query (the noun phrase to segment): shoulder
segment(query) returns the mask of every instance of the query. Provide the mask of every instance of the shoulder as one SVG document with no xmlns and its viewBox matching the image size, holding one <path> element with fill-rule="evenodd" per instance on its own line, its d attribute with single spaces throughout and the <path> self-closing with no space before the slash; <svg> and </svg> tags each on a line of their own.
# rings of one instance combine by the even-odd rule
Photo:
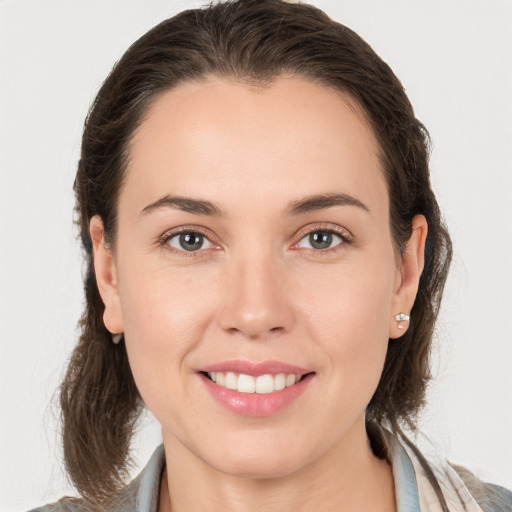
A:
<svg viewBox="0 0 512 512">
<path fill-rule="evenodd" d="M 65 497 L 55 503 L 47 505 L 32 510 L 29 512 L 91 512 L 99 510 L 111 512 L 156 512 L 158 504 L 160 481 L 165 464 L 165 456 L 162 444 L 155 451 L 145 467 L 138 476 L 116 494 L 112 498 L 108 505 L 100 507 L 95 505 L 90 501 L 85 499 Z"/>
<path fill-rule="evenodd" d="M 484 482 L 467 469 L 449 462 L 442 456 L 438 452 L 434 446 L 428 446 L 428 457 L 401 432 L 393 432 L 382 428 L 382 433 L 387 457 L 393 468 L 398 503 L 402 502 L 406 505 L 398 510 L 417 510 L 426 511 L 439 509 L 439 505 L 443 505 L 443 510 L 475 512 L 512 512 L 512 491 L 494 484 Z M 411 501 L 415 507 L 410 507 Z"/>
<path fill-rule="evenodd" d="M 95 506 L 91 501 L 81 498 L 63 497 L 57 502 L 34 509 L 28 512 L 98 512 L 99 510 L 111 512 L 136 512 L 137 490 L 132 482 L 117 493 L 108 505 L 99 506 Z"/>
<path fill-rule="evenodd" d="M 484 482 L 477 477 L 470 471 L 467 468 L 453 464 L 450 464 L 455 470 L 484 512 L 512 512 L 512 491 L 503 487 L 490 483 Z"/>
<path fill-rule="evenodd" d="M 136 505 L 140 491 L 140 476 L 121 489 L 112 499 L 108 505 L 99 506 L 95 506 L 92 501 L 82 498 L 63 497 L 57 502 L 34 509 L 28 512 L 96 512 L 99 510 L 111 512 L 136 512 Z M 144 512 L 153 512 L 149 509 L 144 509 Z"/>
<path fill-rule="evenodd" d="M 28 512 L 85 512 L 87 508 L 83 500 L 76 498 L 65 497 L 57 502 L 33 509 Z"/>
</svg>

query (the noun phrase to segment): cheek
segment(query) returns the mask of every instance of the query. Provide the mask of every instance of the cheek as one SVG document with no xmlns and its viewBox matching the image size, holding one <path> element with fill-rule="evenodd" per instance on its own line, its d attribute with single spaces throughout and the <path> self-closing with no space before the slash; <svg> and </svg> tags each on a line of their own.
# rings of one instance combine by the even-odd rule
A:
<svg viewBox="0 0 512 512">
<path fill-rule="evenodd" d="M 121 304 L 125 331 L 125 341 L 131 368 L 138 388 L 149 409 L 158 406 L 157 401 L 173 392 L 173 387 L 183 381 L 184 374 L 190 370 L 185 364 L 187 358 L 199 344 L 206 326 L 211 320 L 210 295 L 206 292 L 202 292 L 201 279 L 193 279 L 185 274 L 159 270 L 151 271 L 147 261 L 142 264 L 128 266 L 119 276 Z"/>
<path fill-rule="evenodd" d="M 342 393 L 345 398 L 339 403 L 345 403 L 348 407 L 356 402 L 365 407 L 373 394 L 380 379 L 387 351 L 389 336 L 389 320 L 393 302 L 396 268 L 393 255 L 388 258 L 376 259 L 370 262 L 360 261 L 361 265 L 340 266 L 335 273 L 331 270 L 324 276 L 317 274 L 315 278 L 315 286 L 305 286 L 303 290 L 297 290 L 296 296 L 308 297 L 301 306 L 301 316 L 308 331 L 308 337 L 315 341 L 320 350 L 326 357 L 326 368 L 335 383 L 332 389 L 334 393 Z M 334 397 L 325 397 L 327 401 Z"/>
<path fill-rule="evenodd" d="M 149 258 L 143 256 L 125 261 L 119 272 L 119 287 L 125 333 L 134 339 L 134 343 L 142 344 L 155 350 L 169 348 L 170 343 L 178 352 L 182 344 L 187 344 L 195 332 L 206 318 L 198 312 L 207 312 L 210 299 L 209 287 L 204 284 L 209 282 L 209 276 L 196 269 L 173 268 L 165 264 L 165 259 L 159 255 Z"/>
<path fill-rule="evenodd" d="M 387 252 L 383 251 L 375 257 L 354 258 L 337 266 L 328 266 L 320 272 L 304 273 L 305 278 L 295 280 L 301 285 L 296 286 L 293 295 L 301 301 L 300 307 L 301 313 L 313 328 L 326 331 L 324 339 L 343 339 L 347 340 L 365 338 L 369 341 L 377 339 L 388 340 L 388 328 L 396 285 L 396 277 L 397 271 L 393 255 L 385 256 Z"/>
</svg>

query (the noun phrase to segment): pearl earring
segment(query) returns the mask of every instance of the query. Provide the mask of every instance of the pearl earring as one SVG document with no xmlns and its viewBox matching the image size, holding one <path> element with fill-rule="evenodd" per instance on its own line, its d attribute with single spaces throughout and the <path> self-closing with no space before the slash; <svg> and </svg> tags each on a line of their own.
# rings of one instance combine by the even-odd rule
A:
<svg viewBox="0 0 512 512">
<path fill-rule="evenodd" d="M 399 329 L 403 329 L 405 328 L 403 324 L 400 323 L 403 322 L 409 322 L 410 318 L 410 316 L 404 313 L 400 313 L 396 315 L 395 314 L 394 319 L 398 324 L 397 327 Z"/>
<path fill-rule="evenodd" d="M 119 333 L 117 334 L 112 334 L 112 339 L 113 343 L 117 345 L 118 344 L 120 343 L 123 337 L 123 333 Z"/>
</svg>

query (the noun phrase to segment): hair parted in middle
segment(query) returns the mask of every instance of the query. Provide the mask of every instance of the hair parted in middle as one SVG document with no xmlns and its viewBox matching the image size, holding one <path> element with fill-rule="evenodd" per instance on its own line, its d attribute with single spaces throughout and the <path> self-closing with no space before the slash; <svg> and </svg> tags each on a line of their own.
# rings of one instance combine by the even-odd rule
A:
<svg viewBox="0 0 512 512">
<path fill-rule="evenodd" d="M 85 124 L 79 165 L 75 182 L 77 220 L 87 265 L 84 279 L 86 302 L 81 324 L 82 332 L 61 387 L 64 455 L 69 474 L 81 494 L 100 503 L 107 500 L 125 480 L 131 438 L 142 404 L 131 373 L 124 344 L 115 345 L 103 322 L 104 307 L 95 281 L 89 223 L 94 214 L 102 217 L 107 244 L 115 251 L 117 206 L 130 156 L 130 140 L 151 105 L 162 94 L 183 82 L 203 80 L 213 74 L 263 88 L 282 75 L 298 76 L 338 91 L 359 105 L 379 144 L 380 159 L 390 198 L 390 229 L 396 249 L 403 250 L 410 236 L 412 219 L 417 214 L 425 215 L 428 225 L 425 265 L 407 332 L 398 340 L 390 340 L 384 368 L 378 387 L 367 409 L 367 422 L 386 423 L 397 429 L 404 423 L 413 426 L 417 414 L 424 402 L 426 386 L 430 377 L 429 356 L 435 322 L 451 257 L 451 243 L 430 185 L 428 134 L 417 118 L 400 82 L 389 67 L 360 36 L 313 6 L 276 0 L 239 0 L 213 4 L 204 8 L 184 11 L 154 27 L 131 46 L 116 65 L 98 92 Z"/>
</svg>

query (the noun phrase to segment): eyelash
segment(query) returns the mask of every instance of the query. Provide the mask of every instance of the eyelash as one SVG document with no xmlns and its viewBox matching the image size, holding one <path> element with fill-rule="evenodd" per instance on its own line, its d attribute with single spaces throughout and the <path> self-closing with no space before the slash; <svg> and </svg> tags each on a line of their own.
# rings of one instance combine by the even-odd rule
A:
<svg viewBox="0 0 512 512">
<path fill-rule="evenodd" d="M 198 257 L 200 253 L 205 250 L 191 251 L 187 251 L 183 249 L 177 249 L 169 245 L 169 241 L 176 236 L 183 234 L 194 234 L 199 235 L 210 242 L 211 244 L 215 246 L 214 251 L 221 247 L 218 243 L 212 241 L 212 236 L 208 234 L 202 229 L 195 226 L 184 226 L 182 227 L 176 228 L 166 232 L 158 240 L 158 244 L 174 254 L 185 257 Z"/>
<path fill-rule="evenodd" d="M 308 253 L 314 253 L 314 255 L 327 256 L 339 251 L 345 245 L 351 244 L 354 236 L 346 229 L 336 225 L 323 223 L 308 226 L 299 231 L 298 235 L 298 242 L 294 243 L 292 247 L 295 250 L 299 250 L 308 251 Z M 300 242 L 307 237 L 314 233 L 324 233 L 338 236 L 341 240 L 341 242 L 331 247 L 324 249 L 314 249 L 297 247 Z"/>
<path fill-rule="evenodd" d="M 338 251 L 343 246 L 352 242 L 353 236 L 348 230 L 332 224 L 314 224 L 316 225 L 306 227 L 299 231 L 297 235 L 299 240 L 292 245 L 292 250 L 300 250 L 307 251 L 316 255 L 327 255 Z M 218 250 L 221 245 L 211 240 L 212 236 L 208 234 L 202 229 L 195 226 L 184 226 L 182 227 L 173 229 L 163 234 L 158 240 L 158 244 L 173 253 L 185 257 L 198 257 L 200 253 L 206 249 L 200 249 L 196 251 L 187 251 L 183 249 L 177 249 L 169 245 L 169 241 L 173 238 L 181 234 L 195 234 L 205 238 L 208 242 L 214 246 L 213 250 Z M 332 247 L 324 249 L 301 248 L 297 245 L 305 238 L 316 232 L 320 233 L 333 234 L 339 237 L 342 241 Z"/>
</svg>

